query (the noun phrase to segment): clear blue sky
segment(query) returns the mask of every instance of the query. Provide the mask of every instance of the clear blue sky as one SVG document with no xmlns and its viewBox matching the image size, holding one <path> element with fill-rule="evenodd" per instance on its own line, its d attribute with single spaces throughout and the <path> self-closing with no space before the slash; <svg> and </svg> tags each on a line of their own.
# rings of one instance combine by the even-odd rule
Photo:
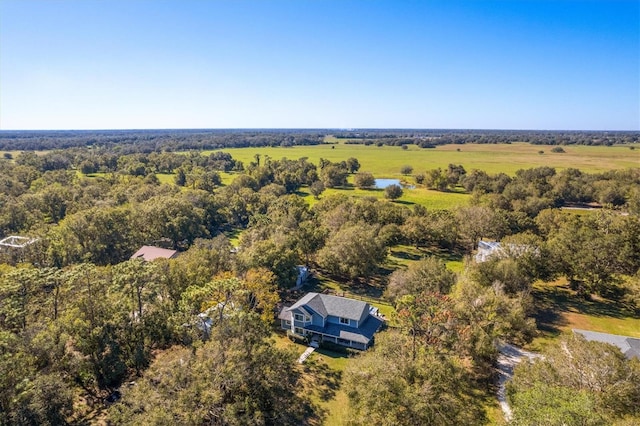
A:
<svg viewBox="0 0 640 426">
<path fill-rule="evenodd" d="M 76 0 L 0 0 L 0 129 L 233 128 L 426 128 L 640 130 L 640 2 L 636 0 L 581 1 L 331 0 L 248 1 Z"/>
</svg>

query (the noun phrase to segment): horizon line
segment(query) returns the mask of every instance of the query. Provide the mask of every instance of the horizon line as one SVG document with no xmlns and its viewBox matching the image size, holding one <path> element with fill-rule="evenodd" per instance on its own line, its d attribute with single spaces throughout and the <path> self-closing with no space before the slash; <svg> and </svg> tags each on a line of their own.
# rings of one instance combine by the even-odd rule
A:
<svg viewBox="0 0 640 426">
<path fill-rule="evenodd" d="M 366 131 L 485 131 L 506 132 L 510 131 L 521 132 L 597 132 L 601 133 L 612 132 L 640 132 L 640 129 L 537 129 L 515 128 L 441 128 L 434 127 L 432 128 L 427 127 L 178 127 L 174 128 L 78 128 L 74 129 L 70 128 L 64 129 L 0 129 L 0 133 L 19 132 L 121 132 L 154 131 L 164 132 L 175 131 L 341 131 L 345 132 Z"/>
</svg>

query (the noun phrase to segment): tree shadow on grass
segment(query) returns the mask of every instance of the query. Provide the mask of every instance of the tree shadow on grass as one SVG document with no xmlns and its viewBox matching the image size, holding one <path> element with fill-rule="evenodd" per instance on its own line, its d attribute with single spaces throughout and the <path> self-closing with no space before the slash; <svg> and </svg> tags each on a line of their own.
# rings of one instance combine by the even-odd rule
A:
<svg viewBox="0 0 640 426">
<path fill-rule="evenodd" d="M 365 280 L 358 280 L 349 285 L 348 291 L 354 295 L 364 298 L 380 299 L 382 296 L 385 289 L 386 280 L 387 279 L 379 275 L 375 275 Z M 384 276 L 388 275 L 386 272 Z"/>
<path fill-rule="evenodd" d="M 570 312 L 580 313 L 592 316 L 601 317 L 606 316 L 616 318 L 624 318 L 633 315 L 633 314 L 614 301 L 594 296 L 591 300 L 583 298 L 578 295 L 567 286 L 557 287 L 553 295 L 555 304 L 561 306 L 565 311 Z"/>
<path fill-rule="evenodd" d="M 390 256 L 391 256 L 402 259 L 409 260 L 418 260 L 424 257 L 424 255 L 422 254 L 410 253 L 409 251 L 401 249 L 391 249 Z"/>
<path fill-rule="evenodd" d="M 319 399 L 326 402 L 333 399 L 341 384 L 342 376 L 342 372 L 334 370 L 325 362 L 316 358 L 311 358 L 304 364 L 304 373 L 311 379 L 309 383 L 313 387 L 312 391 L 317 395 Z M 346 357 L 346 355 L 339 354 L 329 351 L 319 349 L 318 352 L 329 357 Z"/>
<path fill-rule="evenodd" d="M 418 260 L 430 256 L 436 257 L 444 261 L 462 261 L 465 255 L 460 251 L 441 247 L 436 245 L 430 246 L 418 246 L 420 247 L 399 245 L 391 247 L 390 252 L 390 256 L 410 260 Z"/>
<path fill-rule="evenodd" d="M 599 317 L 624 318 L 633 315 L 614 301 L 599 298 L 588 300 L 583 298 L 578 295 L 566 285 L 562 286 L 555 286 L 551 285 L 537 288 L 533 291 L 534 304 L 536 308 L 536 312 L 533 316 L 536 321 L 539 330 L 546 334 L 550 334 L 555 337 L 561 333 L 561 328 L 567 326 L 568 322 L 563 315 L 565 313 L 577 313 L 595 317 Z"/>
<path fill-rule="evenodd" d="M 536 310 L 533 316 L 538 329 L 541 333 L 550 337 L 555 337 L 562 333 L 560 327 L 565 326 L 567 322 L 562 315 L 562 308 L 554 302 L 554 297 L 547 291 L 541 292 L 535 291 L 533 294 Z"/>
<path fill-rule="evenodd" d="M 394 203 L 410 206 L 414 205 L 417 203 L 408 201 L 402 200 L 393 200 Z"/>
<path fill-rule="evenodd" d="M 375 275 L 364 279 L 357 279 L 350 281 L 340 277 L 318 271 L 314 276 L 309 279 L 303 288 L 303 293 L 311 292 L 328 293 L 344 297 L 367 298 L 377 299 L 381 297 L 386 283 L 386 275 L 385 271 L 379 269 Z"/>
<path fill-rule="evenodd" d="M 323 275 L 316 273 L 312 277 L 308 278 L 303 288 L 303 293 L 312 292 L 316 292 L 320 293 L 324 292 L 328 290 L 334 291 L 340 286 L 339 282 L 332 279 Z"/>
</svg>

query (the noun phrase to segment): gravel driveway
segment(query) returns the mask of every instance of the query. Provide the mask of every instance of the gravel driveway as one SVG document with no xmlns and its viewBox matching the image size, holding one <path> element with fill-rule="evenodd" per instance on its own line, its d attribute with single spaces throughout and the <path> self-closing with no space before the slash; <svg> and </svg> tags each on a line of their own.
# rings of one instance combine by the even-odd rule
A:
<svg viewBox="0 0 640 426">
<path fill-rule="evenodd" d="M 497 396 L 501 408 L 507 421 L 511 421 L 512 413 L 507 401 L 506 394 L 506 382 L 512 377 L 514 368 L 524 357 L 530 360 L 540 357 L 540 355 L 535 353 L 529 352 L 507 343 L 499 344 L 499 350 L 500 354 L 497 361 L 498 381 L 498 389 Z"/>
</svg>

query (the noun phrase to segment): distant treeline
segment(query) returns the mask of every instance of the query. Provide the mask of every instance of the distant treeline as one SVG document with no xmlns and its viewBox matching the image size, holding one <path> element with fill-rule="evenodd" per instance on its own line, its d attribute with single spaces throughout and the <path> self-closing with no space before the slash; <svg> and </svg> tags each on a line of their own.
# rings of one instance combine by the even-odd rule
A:
<svg viewBox="0 0 640 426">
<path fill-rule="evenodd" d="M 121 154 L 167 151 L 214 149 L 236 147 L 248 147 L 314 145 L 322 143 L 326 135 L 331 135 L 348 143 L 361 144 L 392 145 L 396 146 L 413 144 L 426 148 L 447 144 L 484 143 L 502 143 L 525 142 L 542 145 L 609 145 L 640 142 L 640 132 L 628 131 L 547 131 L 483 130 L 445 130 L 433 129 L 429 130 L 397 129 L 366 129 L 342 131 L 327 129 L 211 129 L 199 130 L 128 130 L 76 131 L 0 131 L 0 150 L 42 150 L 63 149 L 75 147 L 98 147 L 112 149 Z"/>
<path fill-rule="evenodd" d="M 470 143 L 489 144 L 523 142 L 540 145 L 606 145 L 636 143 L 640 141 L 640 132 L 628 131 L 547 131 L 513 130 L 413 130 L 390 130 L 357 130 L 340 132 L 333 135 L 339 139 L 347 139 L 346 143 L 361 144 L 392 145 L 396 146 L 412 144 L 427 148 L 448 144 L 463 144 Z"/>
<path fill-rule="evenodd" d="M 156 151 L 200 150 L 236 147 L 288 146 L 301 145 L 315 145 L 323 142 L 326 131 L 300 130 L 254 130 L 212 129 L 210 130 L 114 130 L 92 131 L 0 131 L 0 150 L 40 150 L 63 149 L 75 147 L 92 147 L 113 148 L 122 154 L 137 153 L 148 153 Z"/>
</svg>

